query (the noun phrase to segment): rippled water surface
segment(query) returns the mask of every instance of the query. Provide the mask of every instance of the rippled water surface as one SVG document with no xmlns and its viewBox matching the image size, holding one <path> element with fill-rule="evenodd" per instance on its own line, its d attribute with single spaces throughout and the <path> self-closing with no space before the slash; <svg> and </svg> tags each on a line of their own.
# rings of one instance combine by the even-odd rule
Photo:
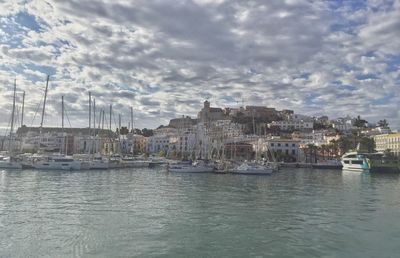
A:
<svg viewBox="0 0 400 258">
<path fill-rule="evenodd" d="M 170 174 L 160 169 L 138 170 L 85 171 L 75 172 L 35 171 L 0 171 L 0 257 L 23 257 L 28 256 L 45 257 L 154 257 L 158 256 L 177 257 L 393 257 L 400 257 L 400 179 L 398 175 L 377 175 L 346 173 L 340 171 L 306 170 L 284 170 L 270 176 L 254 176 L 203 174 Z"/>
</svg>

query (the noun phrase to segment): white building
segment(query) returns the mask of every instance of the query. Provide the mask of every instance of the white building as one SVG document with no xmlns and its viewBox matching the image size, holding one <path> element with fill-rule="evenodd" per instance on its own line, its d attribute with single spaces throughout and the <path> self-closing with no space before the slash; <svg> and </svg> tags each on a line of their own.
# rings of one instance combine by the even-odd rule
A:
<svg viewBox="0 0 400 258">
<path fill-rule="evenodd" d="M 268 124 L 269 129 L 270 128 L 274 126 L 275 126 L 279 127 L 281 131 L 294 130 L 307 131 L 312 130 L 314 125 L 313 121 L 295 120 L 284 120 L 282 121 L 274 121 Z"/>
<path fill-rule="evenodd" d="M 272 153 L 279 159 L 280 157 L 286 161 L 291 161 L 295 162 L 300 160 L 301 159 L 301 155 L 299 145 L 300 147 L 300 141 L 296 140 L 290 139 L 270 138 L 272 139 L 260 139 L 258 144 L 263 147 L 260 150 L 264 152 L 268 150 Z M 259 142 L 261 141 L 262 143 Z"/>
<path fill-rule="evenodd" d="M 345 132 L 356 129 L 358 128 L 354 126 L 354 119 L 348 116 L 344 118 L 339 118 L 331 123 L 333 128 L 343 132 Z"/>
</svg>

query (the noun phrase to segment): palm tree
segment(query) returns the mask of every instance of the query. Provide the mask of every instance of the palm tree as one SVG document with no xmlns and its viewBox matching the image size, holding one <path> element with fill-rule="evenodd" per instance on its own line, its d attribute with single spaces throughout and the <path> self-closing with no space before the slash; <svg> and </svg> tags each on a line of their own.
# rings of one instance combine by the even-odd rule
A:
<svg viewBox="0 0 400 258">
<path fill-rule="evenodd" d="M 306 153 L 311 154 L 310 155 L 310 163 L 317 163 L 317 151 L 318 147 L 313 144 L 308 144 L 305 150 L 306 150 Z M 306 155 L 306 160 L 307 158 L 307 154 Z"/>
<path fill-rule="evenodd" d="M 354 122 L 354 126 L 356 126 L 358 128 L 365 128 L 367 123 L 368 123 L 368 122 L 360 117 L 360 115 L 358 115 Z"/>
<path fill-rule="evenodd" d="M 345 153 L 351 149 L 353 145 L 349 138 L 347 137 L 341 137 L 338 141 L 338 146 L 341 154 Z"/>
<path fill-rule="evenodd" d="M 377 124 L 379 127 L 384 128 L 388 128 L 389 124 L 386 119 L 382 119 L 384 120 L 379 120 Z"/>
<path fill-rule="evenodd" d="M 334 140 L 331 140 L 329 145 L 331 150 L 331 155 L 332 153 L 334 157 L 336 157 L 340 154 L 338 153 L 339 147 L 339 142 L 337 140 L 333 139 Z"/>
</svg>

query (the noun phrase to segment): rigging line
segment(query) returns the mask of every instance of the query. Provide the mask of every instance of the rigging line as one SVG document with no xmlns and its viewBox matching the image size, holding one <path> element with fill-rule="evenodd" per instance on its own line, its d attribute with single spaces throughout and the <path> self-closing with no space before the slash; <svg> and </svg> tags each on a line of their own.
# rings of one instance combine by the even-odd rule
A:
<svg viewBox="0 0 400 258">
<path fill-rule="evenodd" d="M 65 114 L 70 127 L 71 129 L 72 127 L 72 126 L 70 122 L 69 116 L 68 115 L 68 111 L 64 105 L 64 112 Z"/>
<path fill-rule="evenodd" d="M 42 103 L 43 98 L 42 98 L 37 107 L 35 111 L 34 117 L 32 119 L 31 124 L 31 128 L 33 125 L 33 123 L 35 119 L 39 109 Z"/>
<path fill-rule="evenodd" d="M 20 114 L 20 108 L 18 105 L 16 108 L 16 114 L 14 120 L 15 118 L 15 123 L 17 126 L 20 122 L 19 120 Z"/>
<path fill-rule="evenodd" d="M 113 116 L 114 124 L 116 128 L 118 128 L 115 118 L 114 114 Z M 113 113 L 114 113 L 114 112 L 113 111 Z"/>
<path fill-rule="evenodd" d="M 10 127 L 11 121 L 12 118 L 10 117 L 8 121 L 7 127 L 6 128 L 4 137 L 7 137 L 8 133 L 8 128 Z"/>
</svg>

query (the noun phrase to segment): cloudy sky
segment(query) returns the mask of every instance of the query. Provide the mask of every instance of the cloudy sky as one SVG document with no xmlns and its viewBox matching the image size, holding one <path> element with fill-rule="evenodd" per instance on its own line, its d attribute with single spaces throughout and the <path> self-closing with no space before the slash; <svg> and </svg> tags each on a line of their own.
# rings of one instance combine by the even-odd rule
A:
<svg viewBox="0 0 400 258">
<path fill-rule="evenodd" d="M 399 99 L 400 73 L 400 0 L 187 0 L 0 0 L 0 126 L 7 127 L 11 113 L 13 80 L 17 79 L 18 101 L 22 100 L 22 91 L 27 91 L 25 124 L 37 126 L 40 122 L 38 107 L 43 98 L 46 74 L 50 74 L 50 82 L 45 124 L 56 126 L 61 124 L 61 95 L 65 96 L 66 108 L 72 126 L 86 126 L 88 113 L 87 100 L 89 90 L 96 99 L 97 109 L 106 108 L 112 103 L 116 114 L 121 113 L 126 125 L 129 120 L 129 107 L 134 106 L 135 126 L 152 128 L 182 114 L 195 116 L 206 98 L 215 106 L 264 105 L 280 109 L 293 108 L 296 112 L 311 115 L 328 114 L 331 118 L 347 115 L 360 115 L 370 121 L 386 118 L 395 129 L 400 127 Z"/>
</svg>

